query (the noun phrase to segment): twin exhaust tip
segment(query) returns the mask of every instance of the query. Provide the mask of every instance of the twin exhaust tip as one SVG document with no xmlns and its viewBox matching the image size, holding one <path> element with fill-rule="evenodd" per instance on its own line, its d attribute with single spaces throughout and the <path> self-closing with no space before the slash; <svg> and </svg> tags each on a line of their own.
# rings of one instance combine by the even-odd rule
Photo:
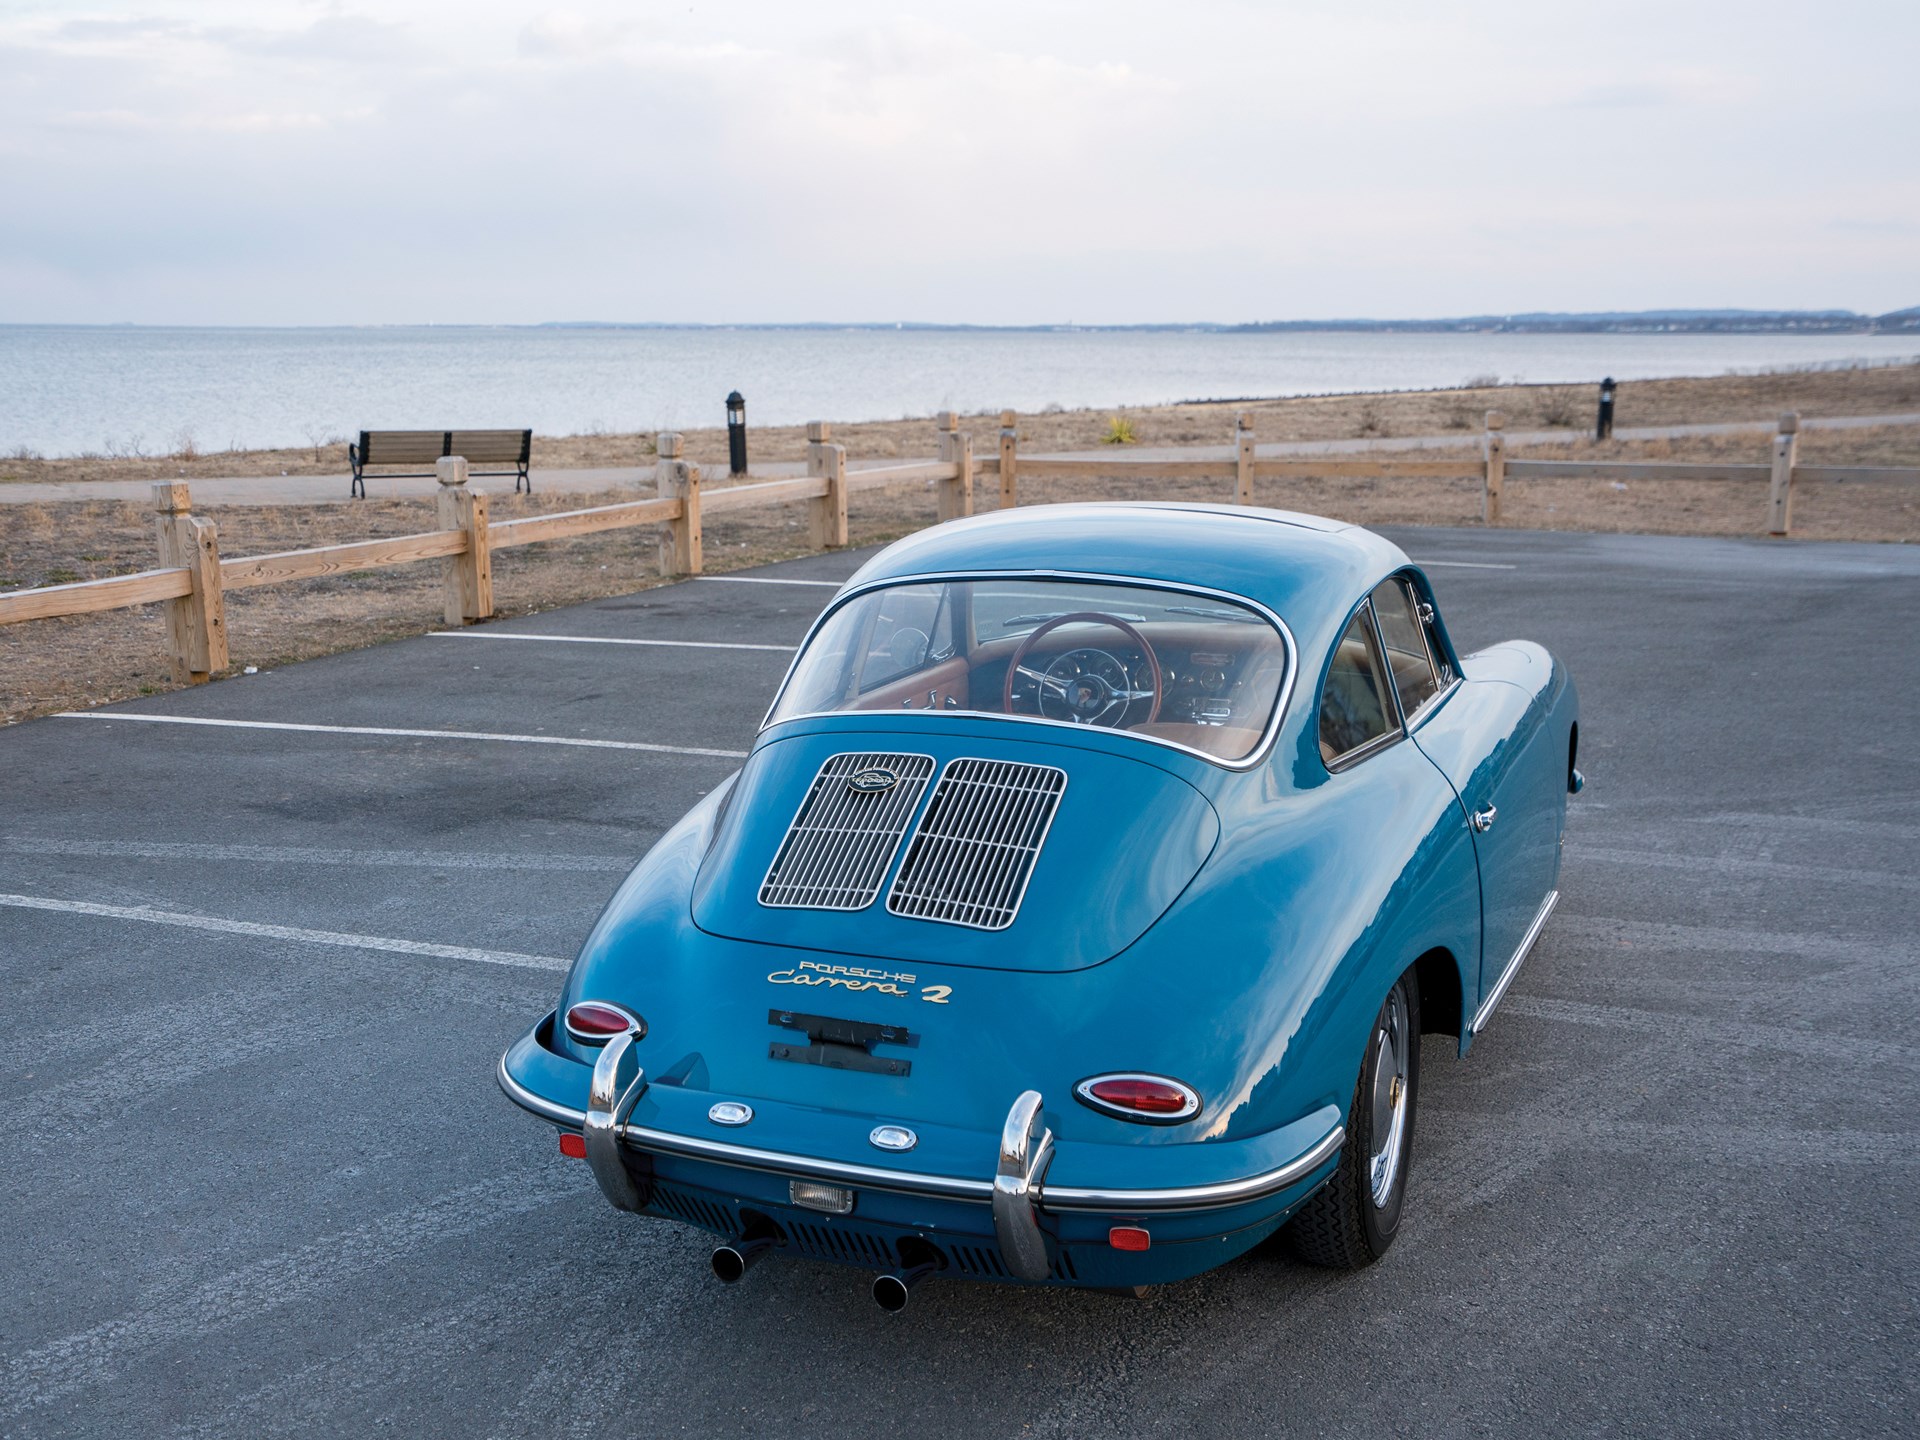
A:
<svg viewBox="0 0 1920 1440">
<path fill-rule="evenodd" d="M 724 1284 L 737 1283 L 748 1271 L 778 1243 L 772 1236 L 754 1236 L 716 1247 L 712 1253 L 710 1261 L 713 1274 Z"/>
<path fill-rule="evenodd" d="M 890 1314 L 898 1314 L 906 1308 L 913 1290 L 935 1267 L 931 1265 L 910 1267 L 898 1272 L 881 1274 L 874 1279 L 871 1289 L 872 1297 L 882 1310 Z"/>
<path fill-rule="evenodd" d="M 711 1254 L 710 1263 L 714 1276 L 724 1284 L 735 1284 L 778 1243 L 774 1237 L 756 1236 L 717 1246 Z M 929 1260 L 894 1272 L 881 1274 L 873 1280 L 871 1291 L 874 1300 L 885 1313 L 897 1314 L 906 1308 L 913 1290 L 938 1268 L 937 1262 Z"/>
</svg>

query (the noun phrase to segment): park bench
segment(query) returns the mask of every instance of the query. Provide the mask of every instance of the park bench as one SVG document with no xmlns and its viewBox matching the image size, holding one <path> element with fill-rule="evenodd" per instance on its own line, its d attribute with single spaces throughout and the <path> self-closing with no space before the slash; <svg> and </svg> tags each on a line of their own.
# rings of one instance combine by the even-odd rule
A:
<svg viewBox="0 0 1920 1440">
<path fill-rule="evenodd" d="M 358 443 L 348 445 L 352 475 L 350 497 L 365 498 L 364 473 L 368 466 L 423 465 L 431 467 L 439 458 L 458 455 L 472 464 L 512 464 L 513 470 L 471 471 L 473 475 L 515 476 L 516 494 L 524 486 L 531 495 L 529 469 L 531 430 L 360 431 Z M 432 468 L 396 474 L 392 478 L 417 478 L 433 476 Z"/>
</svg>

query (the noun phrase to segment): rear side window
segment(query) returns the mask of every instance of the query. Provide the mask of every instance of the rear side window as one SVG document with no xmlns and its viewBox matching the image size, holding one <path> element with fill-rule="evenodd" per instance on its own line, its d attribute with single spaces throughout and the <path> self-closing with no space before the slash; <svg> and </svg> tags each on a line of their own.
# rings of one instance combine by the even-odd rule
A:
<svg viewBox="0 0 1920 1440">
<path fill-rule="evenodd" d="M 1368 607 L 1363 605 L 1338 643 L 1329 668 L 1320 706 L 1319 733 L 1322 758 L 1330 763 L 1388 737 L 1398 728 L 1381 682 L 1383 670 L 1368 616 Z"/>
<path fill-rule="evenodd" d="M 1384 582 L 1373 591 L 1372 602 L 1404 714 L 1411 716 L 1439 692 L 1440 682 L 1426 631 L 1416 611 L 1416 601 L 1406 580 L 1397 576 Z"/>
</svg>

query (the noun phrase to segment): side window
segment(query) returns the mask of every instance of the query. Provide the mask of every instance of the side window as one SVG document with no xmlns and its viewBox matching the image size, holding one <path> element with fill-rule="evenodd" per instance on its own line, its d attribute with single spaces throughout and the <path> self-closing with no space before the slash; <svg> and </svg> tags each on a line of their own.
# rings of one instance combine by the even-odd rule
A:
<svg viewBox="0 0 1920 1440">
<path fill-rule="evenodd" d="M 1438 692 L 1440 683 L 1427 632 L 1417 615 L 1415 598 L 1407 581 L 1397 576 L 1382 583 L 1373 593 L 1372 601 L 1403 712 L 1410 716 Z"/>
<path fill-rule="evenodd" d="M 1382 667 L 1368 618 L 1368 608 L 1363 606 L 1337 644 L 1321 698 L 1319 728 L 1322 757 L 1329 762 L 1383 738 L 1398 728 L 1392 716 L 1391 703 L 1381 685 Z"/>
</svg>

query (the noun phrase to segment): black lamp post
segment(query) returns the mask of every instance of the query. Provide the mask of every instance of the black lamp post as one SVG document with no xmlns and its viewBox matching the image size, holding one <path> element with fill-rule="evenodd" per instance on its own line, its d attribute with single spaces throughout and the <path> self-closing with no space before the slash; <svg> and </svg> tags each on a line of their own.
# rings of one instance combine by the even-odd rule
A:
<svg viewBox="0 0 1920 1440">
<path fill-rule="evenodd" d="M 730 468 L 732 476 L 744 476 L 748 468 L 746 436 L 745 403 L 741 394 L 736 390 L 727 395 L 726 402 Z"/>
<path fill-rule="evenodd" d="M 1596 440 L 1605 440 L 1610 437 L 1613 427 L 1616 385 L 1612 376 L 1602 380 L 1599 396 L 1596 430 Z"/>
</svg>

